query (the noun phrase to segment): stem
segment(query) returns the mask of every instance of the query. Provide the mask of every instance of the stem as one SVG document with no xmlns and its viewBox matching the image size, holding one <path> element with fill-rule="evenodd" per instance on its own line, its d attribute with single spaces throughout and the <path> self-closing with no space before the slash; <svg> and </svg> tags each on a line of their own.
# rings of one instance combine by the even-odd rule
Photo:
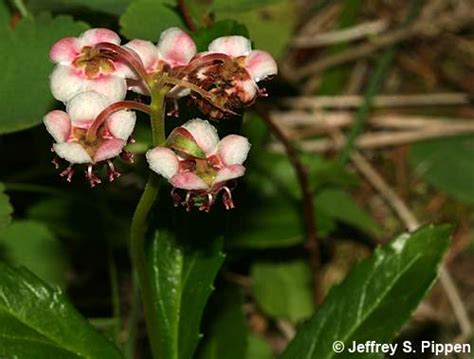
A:
<svg viewBox="0 0 474 359">
<path fill-rule="evenodd" d="M 18 10 L 21 16 L 21 17 L 26 18 L 31 16 L 28 10 L 23 2 L 23 0 L 12 0 L 12 1 L 14 5 Z"/>
<path fill-rule="evenodd" d="M 150 114 L 151 111 L 150 106 L 136 101 L 125 100 L 114 103 L 110 105 L 100 112 L 92 125 L 88 130 L 86 134 L 86 141 L 90 143 L 95 141 L 97 132 L 100 127 L 106 120 L 110 116 L 114 113 L 119 111 L 128 109 L 141 111 Z"/>
<path fill-rule="evenodd" d="M 146 324 L 149 340 L 154 358 L 159 358 L 159 330 L 158 315 L 153 304 L 153 291 L 147 269 L 147 258 L 145 252 L 145 234 L 147 226 L 146 223 L 149 212 L 157 196 L 159 188 L 159 179 L 156 174 L 151 173 L 147 183 L 137 206 L 132 220 L 131 229 L 131 238 L 130 247 L 132 263 L 138 277 L 144 309 Z M 155 146 L 162 144 L 165 140 L 164 121 L 165 113 L 164 98 L 170 87 L 165 87 L 152 90 L 152 104 L 149 106 L 150 112 L 153 142 Z"/>
<path fill-rule="evenodd" d="M 310 264 L 313 275 L 314 302 L 318 304 L 322 303 L 322 294 L 319 277 L 320 261 L 320 252 L 316 234 L 315 212 L 313 191 L 311 189 L 309 182 L 307 170 L 301 162 L 298 153 L 283 132 L 273 121 L 268 112 L 260 105 L 256 105 L 255 110 L 265 122 L 277 139 L 283 144 L 286 153 L 290 161 L 296 172 L 298 181 L 301 188 L 303 205 L 305 229 L 307 238 L 306 247 L 310 256 Z"/>
<path fill-rule="evenodd" d="M 190 31 L 195 32 L 197 29 L 196 25 L 193 20 L 185 0 L 178 0 L 178 6 L 181 13 L 186 24 L 190 30 Z"/>
</svg>

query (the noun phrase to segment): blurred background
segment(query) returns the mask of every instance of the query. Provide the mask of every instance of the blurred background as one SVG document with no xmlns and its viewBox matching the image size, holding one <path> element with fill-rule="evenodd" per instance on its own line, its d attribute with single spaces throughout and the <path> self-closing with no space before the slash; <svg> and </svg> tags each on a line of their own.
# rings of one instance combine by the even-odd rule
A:
<svg viewBox="0 0 474 359">
<path fill-rule="evenodd" d="M 280 75 L 265 85 L 269 96 L 240 116 L 217 123 L 221 135 L 237 129 L 253 143 L 246 174 L 235 190 L 236 209 L 227 213 L 217 204 L 208 215 L 172 207 L 168 185 L 163 184 L 159 203 L 153 212 L 153 226 L 170 227 L 180 217 L 199 242 L 223 234 L 226 258 L 205 316 L 204 334 L 197 357 L 265 359 L 282 352 L 301 322 L 310 317 L 329 288 L 342 281 L 354 263 L 369 256 L 374 248 L 423 223 L 451 223 L 456 228 L 445 264 L 454 287 L 436 285 L 403 329 L 398 340 L 469 341 L 474 305 L 474 256 L 473 236 L 474 174 L 474 2 L 470 0 L 389 0 L 235 1 L 215 0 L 211 9 L 205 0 L 188 2 L 193 18 L 213 30 L 195 32 L 194 37 L 201 51 L 206 48 L 210 33 L 250 35 L 256 48 L 268 50 L 279 60 Z M 148 175 L 143 154 L 151 144 L 146 121 L 138 121 L 134 144 L 129 146 L 136 159 L 134 165 L 118 164 L 123 174 L 116 182 L 89 189 L 80 167 L 72 183 L 66 183 L 52 166 L 51 139 L 41 124 L 43 113 L 57 107 L 48 92 L 48 74 L 52 67 L 48 59 L 48 48 L 60 37 L 82 32 L 87 26 L 113 28 L 126 39 L 137 37 L 156 41 L 164 28 L 185 23 L 176 13 L 173 1 L 167 3 L 168 14 L 162 14 L 163 1 L 149 0 L 29 0 L 25 2 L 30 21 L 7 2 L 0 2 L 0 155 L 0 256 L 6 262 L 25 265 L 48 283 L 63 287 L 73 303 L 101 330 L 124 341 L 130 333 L 128 323 L 139 321 L 128 256 L 128 232 L 132 214 Z M 182 120 L 201 115 L 182 101 Z M 139 324 L 137 342 L 143 341 L 144 327 Z M 169 129 L 177 125 L 176 120 L 168 120 Z M 317 236 L 309 234 L 314 223 Z M 227 353 L 230 345 L 236 352 Z"/>
</svg>

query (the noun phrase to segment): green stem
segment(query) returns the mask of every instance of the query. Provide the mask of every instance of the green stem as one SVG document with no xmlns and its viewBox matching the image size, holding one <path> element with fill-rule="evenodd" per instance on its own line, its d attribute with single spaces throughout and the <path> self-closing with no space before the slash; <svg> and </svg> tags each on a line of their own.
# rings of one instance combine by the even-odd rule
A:
<svg viewBox="0 0 474 359">
<path fill-rule="evenodd" d="M 23 0 L 12 0 L 12 1 L 14 5 L 18 10 L 23 18 L 27 18 L 30 17 L 30 14 L 28 10 L 23 2 Z"/>
<path fill-rule="evenodd" d="M 159 179 L 156 174 L 151 173 L 147 183 L 137 206 L 132 220 L 131 229 L 131 241 L 130 245 L 131 257 L 133 266 L 138 278 L 144 310 L 145 318 L 149 341 L 152 349 L 153 357 L 159 359 L 159 329 L 158 316 L 155 308 L 153 304 L 153 293 L 151 283 L 147 269 L 147 258 L 145 252 L 145 239 L 146 225 L 148 214 L 157 196 L 159 188 Z M 152 91 L 152 101 L 150 105 L 150 113 L 153 142 L 155 146 L 162 144 L 165 140 L 164 121 L 165 113 L 164 98 L 170 87 L 162 87 Z"/>
</svg>

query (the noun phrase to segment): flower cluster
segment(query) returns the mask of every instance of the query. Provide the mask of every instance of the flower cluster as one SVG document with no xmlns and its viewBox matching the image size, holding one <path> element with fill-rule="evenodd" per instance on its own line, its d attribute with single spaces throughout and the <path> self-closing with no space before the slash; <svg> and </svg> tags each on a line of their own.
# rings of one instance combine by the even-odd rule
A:
<svg viewBox="0 0 474 359">
<path fill-rule="evenodd" d="M 55 141 L 52 147 L 57 156 L 52 162 L 59 168 L 59 157 L 70 164 L 59 174 L 71 182 L 75 165 L 86 165 L 85 175 L 92 187 L 102 181 L 94 172 L 95 166 L 105 164 L 108 170 L 108 178 L 111 182 L 120 175 L 113 162 L 118 156 L 127 161 L 132 161 L 132 155 L 123 149 L 131 141 L 136 119 L 135 109 L 151 113 L 153 108 L 142 102 L 125 100 L 128 91 L 151 97 L 164 89 L 167 97 L 175 103 L 178 98 L 187 97 L 211 120 L 218 120 L 234 114 L 244 107 L 253 103 L 257 97 L 266 94 L 257 83 L 276 74 L 277 66 L 271 55 L 263 51 L 251 49 L 250 40 L 240 36 L 229 36 L 218 38 L 211 42 L 206 52 L 198 53 L 194 42 L 188 34 L 177 28 L 171 28 L 163 32 L 157 44 L 139 39 L 135 39 L 123 45 L 118 35 L 111 30 L 98 28 L 86 31 L 79 36 L 61 39 L 52 46 L 49 57 L 56 65 L 50 77 L 51 92 L 56 99 L 64 103 L 65 110 L 53 110 L 44 116 L 44 125 Z M 222 192 L 225 208 L 233 208 L 230 183 L 235 179 L 245 174 L 243 164 L 251 146 L 243 136 L 229 135 L 219 141 L 216 129 L 206 121 L 196 119 L 174 129 L 165 142 L 147 153 L 147 159 L 151 169 L 166 178 L 173 187 L 172 194 L 177 203 L 181 203 L 189 209 L 194 206 L 207 211 L 215 201 L 217 195 Z M 185 192 L 183 202 L 180 195 L 181 190 Z"/>
</svg>

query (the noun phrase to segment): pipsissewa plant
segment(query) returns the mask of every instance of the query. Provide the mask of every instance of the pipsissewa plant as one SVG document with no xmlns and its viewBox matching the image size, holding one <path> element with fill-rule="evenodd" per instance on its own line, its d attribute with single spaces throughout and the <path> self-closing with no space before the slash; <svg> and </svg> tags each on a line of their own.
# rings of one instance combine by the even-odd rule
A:
<svg viewBox="0 0 474 359">
<path fill-rule="evenodd" d="M 123 148 L 131 141 L 136 119 L 135 110 L 149 114 L 154 148 L 149 150 L 146 156 L 152 171 L 132 220 L 131 231 L 131 253 L 133 266 L 138 275 L 151 347 L 156 358 L 159 352 L 157 334 L 159 325 L 153 304 L 153 296 L 144 249 L 144 238 L 148 213 L 157 196 L 159 180 L 158 174 L 168 180 L 172 187 L 171 193 L 176 205 L 182 204 L 189 212 L 193 207 L 208 212 L 220 196 L 226 209 L 235 208 L 231 192 L 235 179 L 245 174 L 244 163 L 251 146 L 245 137 L 233 134 L 219 140 L 216 129 L 206 120 L 194 119 L 174 129 L 166 139 L 165 133 L 166 105 L 169 101 L 174 114 L 179 116 L 176 99 L 188 96 L 190 101 L 198 106 L 208 120 L 221 120 L 240 111 L 265 93 L 256 83 L 277 74 L 277 64 L 269 53 L 251 49 L 250 41 L 242 36 L 220 37 L 211 42 L 207 52 L 197 53 L 195 44 L 189 35 L 177 28 L 171 28 L 163 32 L 157 45 L 137 38 L 122 46 L 118 35 L 108 29 L 91 29 L 76 38 L 65 38 L 52 45 L 50 58 L 57 64 L 51 75 L 51 90 L 54 97 L 65 104 L 66 111 L 56 110 L 49 112 L 44 119 L 45 126 L 54 139 L 52 150 L 56 155 L 52 163 L 59 169 L 61 159 L 69 163 L 59 174 L 68 181 L 72 180 L 76 167 L 84 166 L 86 177 L 92 188 L 103 181 L 95 172 L 96 167 L 106 165 L 108 170 L 108 180 L 112 181 L 121 175 L 113 164 L 117 157 L 133 163 L 133 156 Z M 128 90 L 150 97 L 150 104 L 125 99 Z"/>
</svg>

